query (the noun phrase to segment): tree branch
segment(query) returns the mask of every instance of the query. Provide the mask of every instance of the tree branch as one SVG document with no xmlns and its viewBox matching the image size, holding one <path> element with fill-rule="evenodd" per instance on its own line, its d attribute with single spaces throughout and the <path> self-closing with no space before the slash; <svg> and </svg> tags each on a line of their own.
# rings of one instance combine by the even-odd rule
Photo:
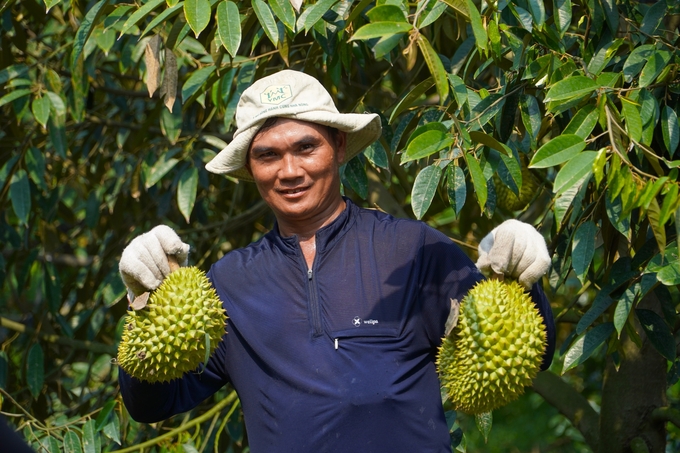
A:
<svg viewBox="0 0 680 453">
<path fill-rule="evenodd" d="M 572 387 L 555 374 L 549 371 L 545 371 L 538 374 L 533 383 L 533 389 L 562 414 L 569 419 L 573 426 L 579 430 L 590 447 L 594 452 L 599 451 L 599 416 L 595 410 L 591 407 L 586 398 L 579 393 Z"/>
<path fill-rule="evenodd" d="M 670 422 L 680 429 L 680 411 L 676 409 L 669 407 L 659 407 L 654 410 L 652 414 L 653 420 L 663 422 Z"/>
<path fill-rule="evenodd" d="M 115 356 L 117 352 L 115 345 L 109 345 L 88 341 L 82 341 L 60 336 L 55 334 L 49 334 L 37 331 L 18 322 L 13 321 L 4 317 L 0 317 L 0 326 L 14 331 L 31 335 L 36 335 L 42 340 L 47 342 L 69 346 L 76 349 L 84 349 L 96 353 L 104 353 Z"/>
</svg>

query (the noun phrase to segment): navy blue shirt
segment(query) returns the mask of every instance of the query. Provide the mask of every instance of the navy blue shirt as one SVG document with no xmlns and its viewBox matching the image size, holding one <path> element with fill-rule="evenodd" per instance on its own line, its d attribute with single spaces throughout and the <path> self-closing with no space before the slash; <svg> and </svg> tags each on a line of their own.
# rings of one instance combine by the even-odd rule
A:
<svg viewBox="0 0 680 453">
<path fill-rule="evenodd" d="M 311 270 L 307 266 L 296 237 L 280 237 L 277 228 L 246 248 L 235 250 L 214 264 L 208 274 L 229 316 L 226 334 L 202 374 L 187 373 L 184 378 L 165 384 L 147 384 L 121 373 L 120 384 L 126 406 L 135 420 L 153 422 L 190 409 L 230 381 L 241 399 L 251 452 L 450 452 L 449 436 L 441 402 L 440 387 L 434 363 L 452 298 L 460 300 L 481 277 L 474 264 L 449 238 L 421 222 L 394 218 L 381 212 L 359 208 L 348 200 L 346 209 L 333 222 L 316 233 L 316 256 Z M 531 293 L 548 326 L 549 345 L 544 365 L 548 365 L 554 350 L 554 327 L 550 307 L 542 291 L 536 286 Z"/>
</svg>

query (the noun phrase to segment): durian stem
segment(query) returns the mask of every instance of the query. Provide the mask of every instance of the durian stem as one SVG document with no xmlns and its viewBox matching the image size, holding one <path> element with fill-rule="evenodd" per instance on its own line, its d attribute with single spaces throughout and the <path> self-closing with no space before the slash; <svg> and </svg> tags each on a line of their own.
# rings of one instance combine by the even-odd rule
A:
<svg viewBox="0 0 680 453">
<path fill-rule="evenodd" d="M 36 335 L 42 340 L 50 343 L 54 343 L 72 347 L 76 349 L 84 349 L 96 353 L 103 353 L 115 356 L 117 352 L 115 345 L 108 345 L 101 343 L 97 343 L 89 341 L 82 341 L 60 336 L 55 334 L 49 334 L 37 331 L 23 324 L 0 316 L 0 326 L 21 333 L 25 333 L 31 335 Z"/>
<path fill-rule="evenodd" d="M 175 256 L 173 255 L 167 255 L 167 258 L 169 263 L 170 271 L 173 272 L 180 268 L 180 266 Z"/>
<path fill-rule="evenodd" d="M 232 391 L 229 395 L 219 402 L 208 411 L 200 416 L 183 425 L 157 437 L 136 445 L 113 451 L 110 453 L 129 453 L 139 451 L 147 447 L 156 445 L 166 439 L 172 438 L 185 431 L 207 420 L 220 411 L 226 406 L 234 401 L 237 397 L 236 391 Z"/>
</svg>

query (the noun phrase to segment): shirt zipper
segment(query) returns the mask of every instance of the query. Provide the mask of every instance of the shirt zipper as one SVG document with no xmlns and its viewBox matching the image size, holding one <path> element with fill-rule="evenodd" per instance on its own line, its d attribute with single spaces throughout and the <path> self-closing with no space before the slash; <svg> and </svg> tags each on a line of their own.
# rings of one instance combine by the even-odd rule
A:
<svg viewBox="0 0 680 453">
<path fill-rule="evenodd" d="M 308 282 L 308 286 L 310 298 L 310 305 L 312 317 L 313 335 L 316 336 L 320 336 L 323 332 L 321 328 L 320 313 L 320 309 L 317 294 L 316 282 L 313 278 L 313 270 L 310 268 L 307 272 Z"/>
</svg>

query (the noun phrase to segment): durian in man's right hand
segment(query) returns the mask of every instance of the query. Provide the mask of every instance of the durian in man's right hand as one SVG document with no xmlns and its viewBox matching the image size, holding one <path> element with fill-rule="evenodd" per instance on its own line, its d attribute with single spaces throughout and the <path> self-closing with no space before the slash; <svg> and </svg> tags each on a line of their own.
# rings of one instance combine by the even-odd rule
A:
<svg viewBox="0 0 680 453">
<path fill-rule="evenodd" d="M 481 282 L 471 289 L 461 303 L 458 323 L 451 334 L 444 339 L 438 354 L 437 365 L 441 383 L 446 390 L 455 410 L 475 415 L 492 411 L 516 399 L 524 393 L 525 386 L 529 386 L 540 369 L 547 341 L 546 332 L 541 316 L 523 287 L 515 281 L 505 282 L 493 278 Z"/>
<path fill-rule="evenodd" d="M 204 272 L 195 267 L 182 267 L 170 273 L 160 286 L 151 294 L 145 307 L 138 310 L 129 310 L 125 324 L 121 342 L 118 349 L 117 361 L 124 371 L 138 379 L 149 382 L 166 382 L 181 377 L 185 372 L 194 371 L 205 358 L 213 353 L 225 333 L 226 315 L 219 298 Z"/>
</svg>

